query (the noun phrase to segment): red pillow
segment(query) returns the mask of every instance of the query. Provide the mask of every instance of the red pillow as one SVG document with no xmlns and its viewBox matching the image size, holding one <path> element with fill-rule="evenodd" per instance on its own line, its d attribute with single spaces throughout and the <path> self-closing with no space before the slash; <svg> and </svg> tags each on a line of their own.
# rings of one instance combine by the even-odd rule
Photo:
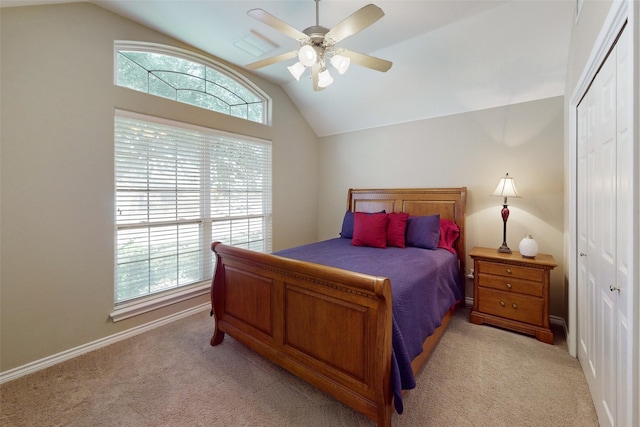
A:
<svg viewBox="0 0 640 427">
<path fill-rule="evenodd" d="M 380 248 L 386 248 L 387 236 L 387 226 L 388 218 L 386 213 L 369 214 L 360 212 L 354 212 L 354 229 L 352 241 L 352 246 L 366 246 Z"/>
<path fill-rule="evenodd" d="M 388 213 L 387 238 L 386 246 L 391 246 L 396 247 L 405 248 L 405 234 L 407 222 L 409 215 L 406 213 Z"/>
<path fill-rule="evenodd" d="M 452 220 L 440 220 L 440 236 L 438 246 L 439 248 L 443 248 L 455 254 L 456 252 L 453 246 L 454 243 L 459 236 L 459 228 Z"/>
</svg>

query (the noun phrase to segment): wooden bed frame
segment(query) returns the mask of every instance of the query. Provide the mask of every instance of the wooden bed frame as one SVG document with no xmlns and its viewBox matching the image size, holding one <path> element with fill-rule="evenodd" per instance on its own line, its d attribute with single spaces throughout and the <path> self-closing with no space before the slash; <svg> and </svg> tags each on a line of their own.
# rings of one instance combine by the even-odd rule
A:
<svg viewBox="0 0 640 427">
<path fill-rule="evenodd" d="M 388 278 L 371 276 L 316 264 L 238 248 L 214 242 L 212 248 L 216 255 L 216 269 L 211 289 L 212 313 L 215 317 L 215 330 L 210 344 L 214 346 L 220 344 L 226 333 L 268 359 L 377 422 L 379 426 L 390 426 L 394 410 L 390 376 L 392 352 L 392 301 L 391 284 Z M 452 219 L 460 229 L 460 236 L 455 245 L 460 261 L 460 272 L 463 284 L 466 269 L 465 226 L 466 187 L 457 188 L 407 189 L 349 189 L 347 208 L 353 211 L 376 212 L 384 209 L 388 212 L 407 212 L 412 215 L 430 215 L 439 213 L 442 219 Z M 456 307 L 451 307 L 439 328 L 424 342 L 423 351 L 412 362 L 413 371 L 417 374 L 446 328 Z"/>
</svg>

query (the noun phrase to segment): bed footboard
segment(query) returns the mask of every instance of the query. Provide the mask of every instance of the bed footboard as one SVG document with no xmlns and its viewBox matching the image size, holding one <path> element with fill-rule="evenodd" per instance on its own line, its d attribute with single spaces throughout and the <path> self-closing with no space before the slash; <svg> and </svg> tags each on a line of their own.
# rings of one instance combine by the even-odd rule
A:
<svg viewBox="0 0 640 427">
<path fill-rule="evenodd" d="M 391 288 L 388 278 L 371 276 L 320 265 L 242 249 L 215 242 L 211 245 L 217 262 L 211 290 L 212 312 L 215 317 L 215 329 L 210 345 L 217 345 L 222 342 L 226 333 L 275 363 L 377 422 L 381 426 L 390 426 L 393 411 L 390 381 L 392 341 L 392 311 Z"/>
</svg>

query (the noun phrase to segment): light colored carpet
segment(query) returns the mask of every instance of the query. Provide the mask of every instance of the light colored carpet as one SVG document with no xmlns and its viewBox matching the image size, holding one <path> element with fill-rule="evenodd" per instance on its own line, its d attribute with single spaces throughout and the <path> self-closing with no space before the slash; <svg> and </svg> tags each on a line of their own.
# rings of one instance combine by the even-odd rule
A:
<svg viewBox="0 0 640 427">
<path fill-rule="evenodd" d="M 371 421 L 259 356 L 228 336 L 217 348 L 209 345 L 213 320 L 203 312 L 2 385 L 0 426 L 340 426 L 373 426 Z M 468 321 L 469 309 L 460 309 L 417 380 L 417 388 L 406 393 L 404 414 L 393 416 L 393 426 L 598 426 L 596 414 L 579 362 L 568 354 L 564 340 L 556 330 L 556 346 L 543 344 L 533 338 L 487 326 L 472 325 Z"/>
</svg>

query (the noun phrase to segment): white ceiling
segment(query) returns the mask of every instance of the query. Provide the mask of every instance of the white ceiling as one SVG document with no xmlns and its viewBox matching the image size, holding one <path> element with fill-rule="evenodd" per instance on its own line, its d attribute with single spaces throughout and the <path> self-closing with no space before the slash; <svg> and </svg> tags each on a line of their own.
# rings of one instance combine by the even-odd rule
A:
<svg viewBox="0 0 640 427">
<path fill-rule="evenodd" d="M 392 61 L 394 67 L 384 73 L 352 65 L 344 76 L 333 72 L 334 83 L 322 92 L 315 92 L 308 77 L 295 81 L 286 69 L 295 59 L 258 69 L 255 73 L 282 86 L 319 137 L 323 136 L 563 95 L 570 37 L 575 11 L 575 0 L 518 0 L 514 1 L 454 0 L 373 0 L 369 1 L 323 0 L 319 3 L 319 24 L 329 29 L 371 1 L 384 10 L 385 16 L 368 28 L 339 42 L 338 46 Z M 239 66 L 296 49 L 299 43 L 245 14 L 250 9 L 261 8 L 301 31 L 315 24 L 315 3 L 311 0 L 270 1 L 266 0 L 224 1 L 214 0 L 91 0 L 91 2 Z M 275 50 L 257 58 L 235 47 L 233 43 L 253 31 L 276 44 Z M 60 2 L 56 0 L 2 0 L 4 6 Z"/>
</svg>

